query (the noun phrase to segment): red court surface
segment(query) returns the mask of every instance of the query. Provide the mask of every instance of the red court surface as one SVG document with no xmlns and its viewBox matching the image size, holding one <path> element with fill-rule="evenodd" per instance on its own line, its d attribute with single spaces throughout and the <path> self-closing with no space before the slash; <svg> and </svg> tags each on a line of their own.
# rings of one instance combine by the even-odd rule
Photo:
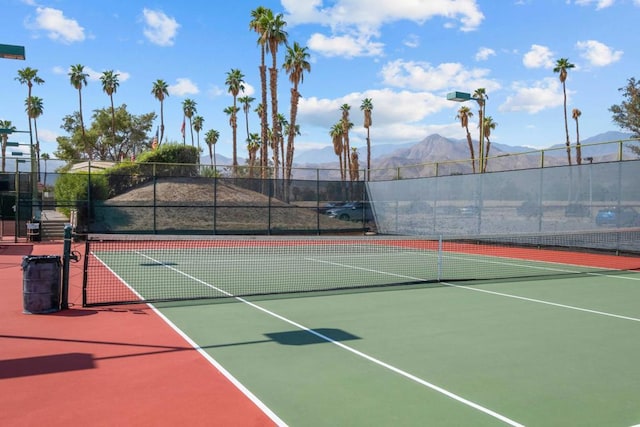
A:
<svg viewBox="0 0 640 427">
<path fill-rule="evenodd" d="M 50 426 L 77 425 L 104 426 L 125 425 L 148 426 L 265 426 L 275 424 L 259 408 L 146 305 L 92 309 L 81 308 L 82 263 L 70 263 L 69 309 L 50 314 L 23 314 L 23 274 L 21 263 L 25 255 L 62 255 L 62 243 L 19 244 L 0 242 L 0 426 L 46 425 Z"/>
</svg>

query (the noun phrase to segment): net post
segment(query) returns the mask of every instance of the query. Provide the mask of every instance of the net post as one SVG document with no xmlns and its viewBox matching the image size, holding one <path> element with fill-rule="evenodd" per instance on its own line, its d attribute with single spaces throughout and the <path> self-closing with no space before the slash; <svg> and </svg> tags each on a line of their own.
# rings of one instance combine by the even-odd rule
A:
<svg viewBox="0 0 640 427">
<path fill-rule="evenodd" d="M 61 304 L 61 309 L 65 310 L 69 308 L 68 301 L 69 279 L 69 265 L 71 258 L 71 248 L 72 228 L 72 224 L 65 224 L 64 229 L 63 261 L 63 274 L 62 281 Z"/>
<path fill-rule="evenodd" d="M 443 236 L 439 235 L 438 243 L 437 260 L 437 280 L 439 283 L 442 279 L 442 272 L 443 250 Z"/>
</svg>

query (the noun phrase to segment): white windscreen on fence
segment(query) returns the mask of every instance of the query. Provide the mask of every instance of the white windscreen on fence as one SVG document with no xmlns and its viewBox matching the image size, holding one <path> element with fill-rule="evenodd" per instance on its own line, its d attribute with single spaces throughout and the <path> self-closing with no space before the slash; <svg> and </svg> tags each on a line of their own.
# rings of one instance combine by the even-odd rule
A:
<svg viewBox="0 0 640 427">
<path fill-rule="evenodd" d="M 518 233 L 560 233 L 578 231 L 590 231 L 607 228 L 640 227 L 640 160 L 631 161 L 591 164 L 500 172 L 398 180 L 368 183 L 368 193 L 373 206 L 378 232 L 388 234 L 421 235 L 447 234 L 462 235 L 476 235 Z"/>
</svg>

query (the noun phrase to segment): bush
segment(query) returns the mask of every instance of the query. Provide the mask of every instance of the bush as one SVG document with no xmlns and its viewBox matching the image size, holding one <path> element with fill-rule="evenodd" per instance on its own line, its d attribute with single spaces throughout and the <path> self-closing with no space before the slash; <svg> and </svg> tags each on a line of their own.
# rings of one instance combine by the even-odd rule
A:
<svg viewBox="0 0 640 427">
<path fill-rule="evenodd" d="M 151 179 L 153 177 L 149 176 L 146 180 L 144 176 L 140 174 L 140 168 L 138 164 L 130 161 L 125 161 L 114 166 L 104 171 L 108 184 L 109 193 L 108 197 L 114 197 L 127 191 L 131 188 L 141 183 Z"/>
<path fill-rule="evenodd" d="M 178 176 L 183 177 L 198 176 L 198 169 L 196 165 L 198 157 L 198 150 L 194 147 L 175 144 L 165 144 L 156 150 L 142 153 L 135 162 L 125 161 L 114 166 L 105 171 L 109 188 L 109 197 L 114 197 L 124 193 L 135 187 L 150 181 L 155 177 L 164 176 Z"/>
<path fill-rule="evenodd" d="M 145 152 L 138 158 L 138 163 L 145 164 L 155 164 L 155 170 L 149 170 L 150 165 L 144 168 L 145 172 L 150 175 L 163 176 L 177 176 L 181 177 L 198 176 L 198 170 L 199 150 L 195 147 L 178 144 L 165 144 L 160 146 L 157 150 Z"/>
<path fill-rule="evenodd" d="M 78 210 L 79 216 L 79 221 L 82 213 L 86 211 L 86 206 L 89 201 L 103 200 L 107 199 L 109 192 L 108 182 L 106 176 L 102 173 L 93 172 L 90 174 L 86 172 L 78 172 L 61 174 L 55 183 L 54 192 L 56 200 L 61 206 L 60 210 L 69 217 L 71 206 L 75 205 Z"/>
</svg>

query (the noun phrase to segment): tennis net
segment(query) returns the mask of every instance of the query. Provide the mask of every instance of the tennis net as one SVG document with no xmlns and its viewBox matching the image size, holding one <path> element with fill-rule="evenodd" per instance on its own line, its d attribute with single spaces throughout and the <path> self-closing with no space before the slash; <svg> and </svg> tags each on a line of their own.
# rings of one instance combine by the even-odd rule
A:
<svg viewBox="0 0 640 427">
<path fill-rule="evenodd" d="M 201 236 L 95 235 L 87 237 L 86 245 L 83 292 L 83 305 L 87 306 L 216 298 L 226 298 L 405 285 L 435 284 L 452 281 L 488 280 L 585 274 L 607 270 L 640 270 L 640 256 L 632 252 L 620 257 L 620 248 L 633 247 L 640 238 L 640 229 L 565 234 L 544 234 L 449 237 L 359 236 L 341 237 Z"/>
</svg>

